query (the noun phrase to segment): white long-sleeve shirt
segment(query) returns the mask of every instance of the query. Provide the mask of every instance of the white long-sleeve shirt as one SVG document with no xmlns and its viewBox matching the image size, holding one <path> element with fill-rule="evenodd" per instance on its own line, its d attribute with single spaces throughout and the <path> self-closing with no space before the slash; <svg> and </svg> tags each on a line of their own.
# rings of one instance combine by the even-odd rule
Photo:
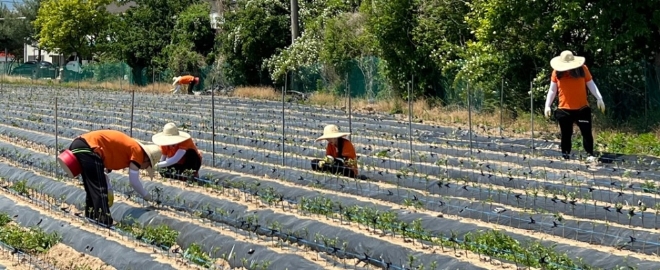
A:
<svg viewBox="0 0 660 270">
<path fill-rule="evenodd" d="M 557 96 L 558 88 L 557 84 L 551 81 L 550 86 L 547 95 L 545 105 L 546 108 L 550 108 L 556 97 Z M 592 95 L 598 100 L 602 100 L 602 96 L 593 80 L 591 80 L 586 83 L 586 85 Z"/>
<path fill-rule="evenodd" d="M 161 156 L 161 160 L 160 161 L 157 165 L 159 167 L 167 167 L 173 165 L 177 163 L 183 158 L 187 151 L 183 149 L 179 149 L 172 157 Z"/>
</svg>

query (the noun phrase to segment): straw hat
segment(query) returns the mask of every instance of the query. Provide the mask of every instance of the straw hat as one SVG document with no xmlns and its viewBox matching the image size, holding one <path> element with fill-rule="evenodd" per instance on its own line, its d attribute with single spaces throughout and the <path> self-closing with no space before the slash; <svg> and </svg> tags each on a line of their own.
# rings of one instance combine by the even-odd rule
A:
<svg viewBox="0 0 660 270">
<path fill-rule="evenodd" d="M 145 152 L 150 160 L 151 166 L 150 168 L 146 169 L 150 177 L 154 177 L 154 166 L 155 166 L 157 162 L 159 162 L 162 155 L 161 149 L 158 145 L 150 144 L 145 144 L 137 140 L 136 141 Z"/>
<path fill-rule="evenodd" d="M 577 68 L 583 66 L 585 62 L 585 57 L 575 56 L 571 51 L 565 50 L 560 55 L 553 58 L 550 62 L 551 67 L 557 71 L 565 71 Z"/>
<path fill-rule="evenodd" d="M 338 138 L 350 135 L 350 133 L 344 132 L 340 132 L 338 126 L 337 126 L 333 124 L 325 126 L 322 136 L 316 139 L 316 141 L 327 139 Z"/>
<path fill-rule="evenodd" d="M 173 123 L 168 123 L 163 127 L 163 131 L 152 136 L 152 140 L 155 144 L 160 146 L 173 145 L 180 143 L 192 137 L 191 135 L 185 132 L 178 130 L 177 126 Z"/>
</svg>

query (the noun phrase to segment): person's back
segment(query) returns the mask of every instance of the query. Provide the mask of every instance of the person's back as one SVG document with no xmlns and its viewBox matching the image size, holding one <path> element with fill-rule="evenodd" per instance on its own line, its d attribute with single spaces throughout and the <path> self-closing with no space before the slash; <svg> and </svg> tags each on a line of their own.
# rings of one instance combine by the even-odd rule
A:
<svg viewBox="0 0 660 270">
<path fill-rule="evenodd" d="M 90 147 L 101 157 L 106 168 L 112 170 L 120 170 L 129 167 L 131 161 L 137 162 L 138 168 L 144 159 L 144 155 L 142 147 L 134 139 L 122 132 L 114 130 L 96 130 L 79 136 L 84 139 Z"/>
</svg>

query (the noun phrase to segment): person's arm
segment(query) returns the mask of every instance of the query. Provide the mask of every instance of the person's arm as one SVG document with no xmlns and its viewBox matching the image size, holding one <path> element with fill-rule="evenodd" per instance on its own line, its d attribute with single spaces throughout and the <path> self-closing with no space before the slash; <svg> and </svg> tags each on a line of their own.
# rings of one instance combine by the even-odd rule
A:
<svg viewBox="0 0 660 270">
<path fill-rule="evenodd" d="M 162 161 L 157 164 L 159 168 L 160 167 L 165 167 L 173 165 L 180 161 L 184 156 L 186 154 L 186 150 L 182 149 L 179 149 L 172 157 L 168 158 L 164 161 Z"/>
<path fill-rule="evenodd" d="M 133 161 L 129 166 L 129 180 L 131 187 L 143 197 L 143 198 L 150 194 L 144 189 L 144 188 L 140 180 L 139 179 L 139 168 Z"/>
<path fill-rule="evenodd" d="M 551 107 L 552 104 L 557 95 L 559 79 L 557 78 L 557 74 L 556 70 L 553 70 L 551 74 L 550 85 L 546 98 L 545 106 L 546 110 Z"/>
<path fill-rule="evenodd" d="M 555 82 L 551 82 L 550 85 L 546 98 L 545 106 L 546 108 L 550 108 L 556 97 L 558 89 L 557 85 Z"/>
<path fill-rule="evenodd" d="M 602 96 L 593 80 L 590 81 L 586 83 L 586 84 L 592 95 L 598 100 L 602 100 Z"/>
</svg>

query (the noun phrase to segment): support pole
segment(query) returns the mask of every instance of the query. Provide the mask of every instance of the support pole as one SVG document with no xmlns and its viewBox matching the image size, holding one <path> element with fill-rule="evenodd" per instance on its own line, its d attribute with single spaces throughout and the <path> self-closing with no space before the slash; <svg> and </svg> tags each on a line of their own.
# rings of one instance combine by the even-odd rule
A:
<svg viewBox="0 0 660 270">
<path fill-rule="evenodd" d="M 282 90 L 282 106 L 281 110 L 282 122 L 282 135 L 281 144 L 282 158 L 281 165 L 285 167 L 285 93 L 287 88 L 288 78 L 288 72 L 287 74 L 287 78 L 285 78 L 285 85 Z"/>
<path fill-rule="evenodd" d="M 211 111 L 212 123 L 211 125 L 212 129 L 212 163 L 214 167 L 216 165 L 215 161 L 216 157 L 215 152 L 216 154 L 216 147 L 215 149 L 216 144 L 215 139 L 216 141 L 216 137 L 215 130 L 216 132 L 215 125 L 215 93 L 214 95 L 215 90 L 211 88 L 211 97 L 212 107 L 211 105 L 212 113 Z"/>
<path fill-rule="evenodd" d="M 534 145 L 534 112 L 533 103 L 534 99 L 533 90 L 533 81 L 534 80 L 530 81 L 530 112 L 531 132 L 531 154 L 533 157 L 535 148 Z"/>
<path fill-rule="evenodd" d="M 134 89 L 130 92 L 132 93 L 131 98 L 131 104 L 130 121 L 130 134 L 131 138 L 133 136 L 134 116 L 134 107 L 135 95 L 135 91 Z"/>
<path fill-rule="evenodd" d="M 55 123 L 55 164 L 57 164 L 57 160 L 59 148 L 59 144 L 58 127 L 58 99 L 57 95 L 56 95 L 54 103 L 55 103 L 54 115 L 56 116 L 54 117 Z M 56 178 L 57 176 L 57 167 L 56 165 L 54 169 L 53 167 L 53 173 Z"/>
<path fill-rule="evenodd" d="M 503 103 L 504 95 L 504 80 L 503 78 L 501 82 L 500 101 L 500 126 L 499 130 L 500 136 L 501 138 L 503 134 L 503 113 L 504 107 Z"/>
<path fill-rule="evenodd" d="M 347 80 L 347 82 L 346 84 L 348 95 L 348 111 L 349 129 L 349 133 L 353 134 L 352 133 L 352 101 L 350 85 Z M 352 139 L 350 134 L 348 138 Z"/>
<path fill-rule="evenodd" d="M 471 96 L 471 91 L 468 82 L 467 87 L 467 98 L 468 114 L 469 134 L 469 151 L 471 156 L 473 152 L 473 142 L 472 137 L 473 133 L 472 122 L 472 115 Z"/>
<path fill-rule="evenodd" d="M 413 152 L 413 142 L 412 121 L 413 108 L 412 103 L 412 90 L 414 82 L 414 75 L 412 75 L 411 78 L 411 82 L 408 87 L 408 104 L 409 114 L 408 118 L 409 122 L 409 145 L 410 157 L 410 161 L 411 165 L 414 161 Z"/>
</svg>

